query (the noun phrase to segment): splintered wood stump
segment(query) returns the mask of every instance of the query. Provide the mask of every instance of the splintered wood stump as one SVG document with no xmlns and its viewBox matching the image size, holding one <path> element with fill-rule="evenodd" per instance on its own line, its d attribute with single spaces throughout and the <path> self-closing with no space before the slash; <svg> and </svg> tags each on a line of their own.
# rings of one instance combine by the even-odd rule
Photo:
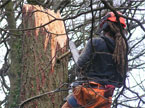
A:
<svg viewBox="0 0 145 108">
<path fill-rule="evenodd" d="M 25 29 L 23 37 L 23 71 L 21 77 L 22 77 L 21 84 L 21 102 L 24 101 L 29 98 L 46 92 L 54 90 L 59 87 L 65 82 L 67 81 L 67 58 L 63 58 L 60 62 L 61 63 L 56 63 L 56 58 L 66 52 L 67 48 L 66 46 L 67 40 L 64 24 L 59 13 L 55 13 L 52 11 L 48 9 L 47 10 L 39 6 L 28 5 L 24 5 L 23 10 L 23 28 Z M 63 103 L 63 100 L 66 95 L 66 92 L 59 92 L 53 94 L 47 95 L 24 104 L 24 108 L 60 108 Z"/>
</svg>

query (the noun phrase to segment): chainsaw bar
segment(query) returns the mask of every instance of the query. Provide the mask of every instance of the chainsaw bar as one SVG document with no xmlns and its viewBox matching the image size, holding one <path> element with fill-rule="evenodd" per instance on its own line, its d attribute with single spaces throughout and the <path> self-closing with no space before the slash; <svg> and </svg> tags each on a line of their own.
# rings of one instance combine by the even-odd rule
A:
<svg viewBox="0 0 145 108">
<path fill-rule="evenodd" d="M 75 44 L 73 43 L 75 42 L 69 41 L 69 44 L 70 50 L 72 54 L 73 60 L 74 58 L 75 63 L 77 63 L 79 57 L 79 53 L 77 49 Z"/>
</svg>

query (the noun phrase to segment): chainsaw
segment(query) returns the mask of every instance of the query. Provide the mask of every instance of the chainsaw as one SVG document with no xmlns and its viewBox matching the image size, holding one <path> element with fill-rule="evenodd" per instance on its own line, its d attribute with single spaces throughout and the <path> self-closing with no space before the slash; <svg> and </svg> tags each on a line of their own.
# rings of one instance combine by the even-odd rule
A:
<svg viewBox="0 0 145 108">
<path fill-rule="evenodd" d="M 77 65 L 77 63 L 79 56 L 79 52 L 76 47 L 76 46 L 73 41 L 69 41 L 69 45 L 70 51 L 72 55 L 72 57 L 76 65 Z"/>
</svg>

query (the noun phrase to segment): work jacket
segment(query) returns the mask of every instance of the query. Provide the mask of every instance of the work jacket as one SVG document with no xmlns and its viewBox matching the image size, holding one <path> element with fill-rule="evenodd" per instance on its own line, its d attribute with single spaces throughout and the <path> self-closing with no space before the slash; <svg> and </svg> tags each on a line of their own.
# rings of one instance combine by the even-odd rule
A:
<svg viewBox="0 0 145 108">
<path fill-rule="evenodd" d="M 78 80 L 89 80 L 94 81 L 103 85 L 109 85 L 107 84 L 114 85 L 116 87 L 121 87 L 123 80 L 123 79 L 119 72 L 117 72 L 117 67 L 115 62 L 112 57 L 113 52 L 115 47 L 115 41 L 109 37 L 103 36 L 102 37 L 94 38 L 91 40 L 89 40 L 86 46 L 82 52 L 79 58 L 77 63 L 78 67 Z"/>
</svg>

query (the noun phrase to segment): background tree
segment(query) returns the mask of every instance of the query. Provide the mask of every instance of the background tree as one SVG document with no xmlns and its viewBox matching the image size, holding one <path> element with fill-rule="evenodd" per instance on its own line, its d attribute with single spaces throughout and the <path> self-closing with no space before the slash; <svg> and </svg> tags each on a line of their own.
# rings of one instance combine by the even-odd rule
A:
<svg viewBox="0 0 145 108">
<path fill-rule="evenodd" d="M 93 37 L 98 36 L 96 33 L 100 19 L 105 15 L 107 11 L 120 11 L 123 13 L 123 17 L 125 17 L 127 21 L 127 32 L 128 30 L 127 40 L 129 44 L 128 55 L 129 53 L 129 71 L 127 75 L 126 82 L 122 88 L 116 90 L 115 95 L 114 93 L 113 103 L 112 107 L 124 107 L 122 108 L 129 107 L 137 107 L 139 108 L 145 106 L 145 79 L 142 77 L 145 65 L 144 57 L 145 53 L 144 45 L 145 41 L 145 30 L 144 26 L 145 22 L 144 16 L 145 8 L 145 1 L 143 0 L 111 0 L 73 0 L 68 2 L 67 4 L 65 0 L 57 1 L 45 0 L 45 4 L 39 3 L 37 4 L 42 5 L 46 8 L 55 9 L 54 11 L 61 10 L 61 14 L 65 23 L 66 27 L 67 34 L 69 37 L 69 39 L 75 41 L 75 42 L 79 50 L 83 48 L 87 40 Z M 2 66 L 0 72 L 1 80 L 1 87 L 2 91 L 6 93 L 6 97 L 0 103 L 1 105 L 7 103 L 7 108 L 10 105 L 15 105 L 11 107 L 18 106 L 19 102 L 20 91 L 21 85 L 21 76 L 24 68 L 22 68 L 22 50 L 21 45 L 22 41 L 22 37 L 21 37 L 24 32 L 22 31 L 23 27 L 21 26 L 22 18 L 22 8 L 25 1 L 21 0 L 14 0 L 12 1 L 8 0 L 6 1 L 0 1 L 1 14 L 0 19 L 1 23 L 0 24 L 0 32 L 1 36 L 0 41 L 1 46 L 5 47 L 6 51 L 2 59 Z M 71 57 L 68 69 L 72 69 L 73 65 Z M 6 81 L 6 76 L 8 76 L 10 80 L 10 87 Z M 73 76 L 75 70 L 72 70 L 69 76 Z M 37 101 L 42 101 L 40 97 Z M 33 101 L 29 101 L 29 103 L 33 104 Z M 15 99 L 15 103 L 13 103 Z"/>
</svg>

